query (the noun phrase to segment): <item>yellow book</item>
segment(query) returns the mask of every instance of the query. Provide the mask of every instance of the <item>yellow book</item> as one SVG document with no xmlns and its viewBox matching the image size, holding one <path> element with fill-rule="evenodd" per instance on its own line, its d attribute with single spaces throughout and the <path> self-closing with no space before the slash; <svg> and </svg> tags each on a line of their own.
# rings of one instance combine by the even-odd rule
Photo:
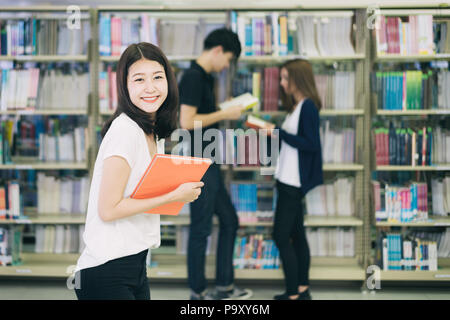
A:
<svg viewBox="0 0 450 320">
<path fill-rule="evenodd" d="M 247 110 L 254 107 L 255 106 L 259 103 L 259 99 L 251 94 L 250 93 L 246 93 L 232 99 L 228 101 L 223 102 L 219 104 L 220 109 L 224 110 L 230 107 L 240 105 L 244 106 L 245 110 Z"/>
</svg>

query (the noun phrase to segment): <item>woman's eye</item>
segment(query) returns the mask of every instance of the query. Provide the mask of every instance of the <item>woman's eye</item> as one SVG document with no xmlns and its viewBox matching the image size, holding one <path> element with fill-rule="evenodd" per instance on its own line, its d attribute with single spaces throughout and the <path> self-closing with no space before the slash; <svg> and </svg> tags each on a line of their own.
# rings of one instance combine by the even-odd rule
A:
<svg viewBox="0 0 450 320">
<path fill-rule="evenodd" d="M 143 78 L 139 78 L 135 79 L 136 82 L 141 81 L 143 81 Z"/>
<path fill-rule="evenodd" d="M 159 80 L 164 78 L 161 76 L 157 76 L 153 78 L 156 80 Z"/>
</svg>

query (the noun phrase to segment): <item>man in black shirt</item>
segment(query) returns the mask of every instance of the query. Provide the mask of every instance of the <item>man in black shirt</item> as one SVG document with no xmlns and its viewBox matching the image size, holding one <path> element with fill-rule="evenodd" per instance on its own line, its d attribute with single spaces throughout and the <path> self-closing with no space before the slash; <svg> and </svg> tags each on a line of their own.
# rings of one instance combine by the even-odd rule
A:
<svg viewBox="0 0 450 320">
<path fill-rule="evenodd" d="M 189 234 L 187 257 L 188 261 L 188 279 L 191 292 L 191 299 L 248 299 L 252 294 L 251 290 L 237 288 L 234 284 L 233 253 L 236 234 L 238 227 L 238 216 L 223 182 L 219 164 L 213 163 L 205 174 L 202 180 L 205 184 L 198 199 L 190 204 L 191 218 Z M 214 81 L 211 72 L 220 72 L 229 66 L 231 61 L 240 56 L 241 48 L 239 40 L 236 34 L 225 28 L 212 31 L 205 39 L 203 52 L 183 75 L 179 85 L 180 99 L 180 124 L 182 128 L 190 131 L 191 137 L 190 155 L 199 157 L 203 157 L 203 151 L 210 142 L 202 140 L 201 146 L 195 148 L 194 129 L 194 122 L 201 122 L 201 138 L 205 131 L 211 128 L 218 128 L 218 122 L 224 120 L 234 120 L 240 117 L 243 110 L 242 106 L 231 107 L 224 110 L 217 110 L 214 94 Z M 219 218 L 219 233 L 216 257 L 216 291 L 207 294 L 206 288 L 205 265 L 207 239 L 212 230 L 212 220 L 214 212 Z"/>
</svg>

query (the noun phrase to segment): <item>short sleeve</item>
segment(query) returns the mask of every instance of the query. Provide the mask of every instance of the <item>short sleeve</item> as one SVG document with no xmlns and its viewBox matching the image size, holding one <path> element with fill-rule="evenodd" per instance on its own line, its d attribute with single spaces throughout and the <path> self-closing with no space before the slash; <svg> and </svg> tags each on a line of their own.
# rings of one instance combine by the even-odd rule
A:
<svg viewBox="0 0 450 320">
<path fill-rule="evenodd" d="M 182 77 L 181 82 L 180 80 L 179 88 L 180 104 L 184 104 L 193 106 L 197 107 L 197 108 L 201 106 L 202 92 L 202 82 L 203 84 L 202 75 L 198 71 L 194 70 L 187 70 Z"/>
<path fill-rule="evenodd" d="M 112 156 L 119 156 L 125 159 L 128 163 L 131 169 L 135 165 L 137 152 L 137 144 L 138 136 L 139 132 L 134 127 L 125 125 L 124 123 L 117 123 L 113 122 L 113 123 L 105 136 L 104 140 L 102 144 L 104 143 L 103 147 L 102 160 L 104 160 Z"/>
</svg>

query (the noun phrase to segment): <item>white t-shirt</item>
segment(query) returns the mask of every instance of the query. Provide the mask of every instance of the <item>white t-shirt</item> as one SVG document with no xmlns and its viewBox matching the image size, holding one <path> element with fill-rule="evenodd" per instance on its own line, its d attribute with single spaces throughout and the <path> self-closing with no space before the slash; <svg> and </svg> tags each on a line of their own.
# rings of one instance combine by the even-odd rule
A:
<svg viewBox="0 0 450 320">
<path fill-rule="evenodd" d="M 279 158 L 277 164 L 275 175 L 276 179 L 283 183 L 291 186 L 300 188 L 301 187 L 299 167 L 298 150 L 290 145 L 283 141 L 281 143 L 281 148 Z M 287 115 L 283 123 L 281 128 L 285 130 L 288 133 L 295 135 L 297 135 L 299 122 L 299 118 L 302 106 L 304 99 L 298 103 L 293 112 Z"/>
<path fill-rule="evenodd" d="M 102 179 L 103 165 L 105 159 L 112 156 L 120 156 L 127 161 L 131 169 L 130 175 L 124 192 L 123 197 L 127 198 L 131 195 L 151 160 L 144 131 L 127 115 L 122 113 L 112 123 L 101 143 L 95 164 L 91 185 L 84 233 L 83 238 L 85 247 L 77 263 L 76 271 L 83 269 L 97 266 L 105 263 L 110 260 L 138 253 L 149 248 L 157 248 L 160 244 L 160 216 L 156 214 L 137 214 L 130 217 L 105 222 L 99 217 L 98 208 L 98 203 L 100 184 Z M 157 140 L 157 153 L 164 153 L 164 139 Z"/>
</svg>

